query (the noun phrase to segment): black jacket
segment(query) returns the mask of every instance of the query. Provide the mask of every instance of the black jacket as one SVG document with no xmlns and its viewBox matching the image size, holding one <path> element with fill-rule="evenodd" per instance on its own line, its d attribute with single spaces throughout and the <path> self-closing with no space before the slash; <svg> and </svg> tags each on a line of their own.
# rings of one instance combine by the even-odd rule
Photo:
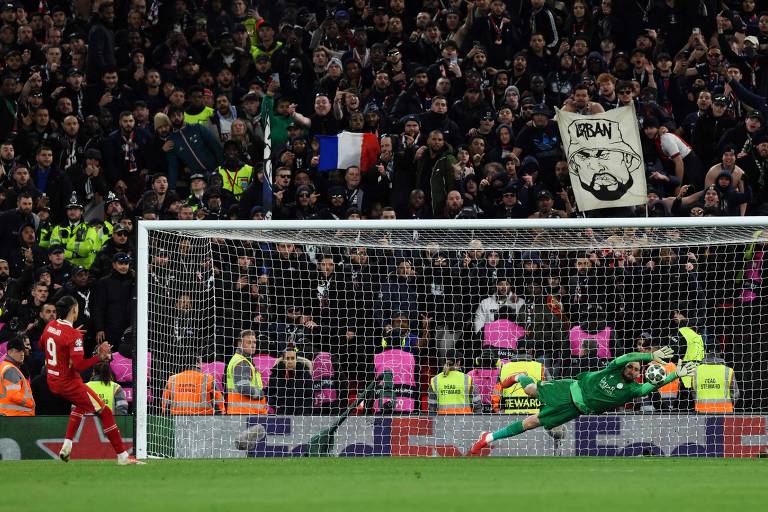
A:
<svg viewBox="0 0 768 512">
<path fill-rule="evenodd" d="M 706 167 L 713 166 L 722 154 L 715 154 L 715 147 L 725 133 L 736 125 L 736 120 L 730 117 L 725 115 L 718 117 L 709 114 L 699 117 L 694 127 L 692 145 L 694 150 Z M 736 153 L 738 154 L 742 148 L 736 147 Z"/>
<path fill-rule="evenodd" d="M 51 166 L 46 183 L 45 189 L 40 191 L 46 194 L 49 198 L 48 206 L 50 207 L 50 222 L 53 224 L 58 224 L 66 221 L 66 206 L 71 197 L 72 189 L 71 179 L 65 173 L 54 166 Z M 41 171 L 38 165 L 31 172 L 32 182 L 36 184 Z"/>
<path fill-rule="evenodd" d="M 116 244 L 113 239 L 109 238 L 104 244 L 98 253 L 94 262 L 90 269 L 91 276 L 97 278 L 108 276 L 111 272 L 113 256 L 119 252 L 123 252 L 135 257 L 135 250 L 130 240 L 124 244 L 120 245 Z"/>
<path fill-rule="evenodd" d="M 88 80 L 91 83 L 95 83 L 101 79 L 101 75 L 105 69 L 118 67 L 115 55 L 115 43 L 113 31 L 106 27 L 101 19 L 97 19 L 90 29 L 88 36 L 88 60 L 87 58 Z"/>
<path fill-rule="evenodd" d="M 267 394 L 269 405 L 275 409 L 276 414 L 283 415 L 308 415 L 312 413 L 313 384 L 310 372 L 301 362 L 297 362 L 297 367 L 290 377 L 284 363 L 280 361 L 273 369 L 270 378 Z"/>
<path fill-rule="evenodd" d="M 95 332 L 105 331 L 107 341 L 115 346 L 121 340 L 123 333 L 132 323 L 135 299 L 134 278 L 130 272 L 123 276 L 113 271 L 112 274 L 97 281 L 93 287 L 93 292 L 91 298 L 91 317 Z"/>
<path fill-rule="evenodd" d="M 19 235 L 22 227 L 28 224 L 35 225 L 35 217 L 31 214 L 25 214 L 17 208 L 16 209 L 7 211 L 0 214 L 0 259 L 9 260 L 14 253 L 20 248 L 20 239 Z"/>
<path fill-rule="evenodd" d="M 63 285 L 56 293 L 51 295 L 51 302 L 55 303 L 61 298 L 68 295 L 76 299 L 79 307 L 79 314 L 74 324 L 76 326 L 82 326 L 90 331 L 90 312 L 92 292 L 92 285 L 87 284 L 83 287 L 78 286 L 70 280 Z"/>
<path fill-rule="evenodd" d="M 445 114 L 439 114 L 429 111 L 419 115 L 419 119 L 421 123 L 421 133 L 428 134 L 434 130 L 439 130 L 443 132 L 446 142 L 454 147 L 459 147 L 464 141 L 463 135 L 467 132 L 461 133 L 459 125 Z"/>
</svg>

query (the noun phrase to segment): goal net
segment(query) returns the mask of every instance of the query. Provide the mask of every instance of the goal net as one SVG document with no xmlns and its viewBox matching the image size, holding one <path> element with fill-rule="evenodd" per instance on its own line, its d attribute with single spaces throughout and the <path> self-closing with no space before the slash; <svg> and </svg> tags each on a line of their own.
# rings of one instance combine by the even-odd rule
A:
<svg viewBox="0 0 768 512">
<path fill-rule="evenodd" d="M 699 361 L 696 378 L 673 383 L 604 415 L 583 415 L 558 431 L 533 430 L 495 444 L 491 455 L 642 455 L 753 456 L 767 449 L 765 421 L 768 320 L 765 309 L 768 218 L 692 219 L 580 219 L 533 221 L 342 221 L 324 222 L 157 221 L 139 223 L 139 305 L 136 367 L 137 452 L 140 457 L 254 457 L 312 455 L 410 455 L 441 456 L 466 455 L 481 431 L 494 431 L 539 409 L 540 404 L 517 386 L 501 391 L 498 377 L 525 370 L 537 380 L 565 379 L 600 369 L 617 356 L 669 346 L 676 352 L 672 362 Z"/>
</svg>

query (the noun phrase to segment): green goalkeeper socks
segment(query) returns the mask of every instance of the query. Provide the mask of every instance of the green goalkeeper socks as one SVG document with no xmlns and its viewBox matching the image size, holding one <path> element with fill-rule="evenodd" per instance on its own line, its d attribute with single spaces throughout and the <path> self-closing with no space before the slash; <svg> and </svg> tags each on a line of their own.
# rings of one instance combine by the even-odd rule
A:
<svg viewBox="0 0 768 512">
<path fill-rule="evenodd" d="M 519 385 L 520 383 L 521 388 L 525 389 L 528 385 L 535 383 L 535 380 L 531 377 L 527 375 L 520 375 L 516 378 Z"/>
<path fill-rule="evenodd" d="M 492 434 L 494 440 L 496 440 L 515 436 L 520 434 L 525 431 L 522 421 L 517 421 Z M 531 377 L 525 377 L 529 379 Z"/>
</svg>

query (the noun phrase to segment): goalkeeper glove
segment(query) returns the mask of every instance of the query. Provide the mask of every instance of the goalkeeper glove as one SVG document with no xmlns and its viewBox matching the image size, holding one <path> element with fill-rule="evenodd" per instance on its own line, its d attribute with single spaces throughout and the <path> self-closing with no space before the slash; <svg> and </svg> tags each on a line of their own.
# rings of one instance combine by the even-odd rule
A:
<svg viewBox="0 0 768 512">
<path fill-rule="evenodd" d="M 657 350 L 652 353 L 653 359 L 654 361 L 663 362 L 663 360 L 670 359 L 674 354 L 674 350 L 668 346 L 666 346 Z"/>
<path fill-rule="evenodd" d="M 699 363 L 693 362 L 688 362 L 676 370 L 678 377 L 689 377 L 693 375 Z"/>
</svg>

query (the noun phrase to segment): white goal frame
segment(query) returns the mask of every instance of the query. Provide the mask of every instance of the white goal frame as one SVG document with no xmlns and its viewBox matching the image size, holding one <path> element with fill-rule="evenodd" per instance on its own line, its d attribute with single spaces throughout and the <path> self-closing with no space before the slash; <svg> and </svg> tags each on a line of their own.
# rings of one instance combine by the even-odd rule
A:
<svg viewBox="0 0 768 512">
<path fill-rule="evenodd" d="M 135 364 L 135 393 L 136 423 L 134 444 L 136 456 L 141 459 L 148 458 L 147 447 L 148 406 L 147 401 L 147 357 L 140 355 L 148 352 L 149 317 L 148 313 L 149 287 L 148 277 L 149 259 L 149 241 L 150 231 L 163 230 L 205 231 L 232 230 L 262 231 L 267 230 L 327 230 L 331 231 L 342 230 L 374 231 L 381 230 L 404 230 L 423 231 L 443 229 L 460 230 L 523 230 L 555 228 L 573 229 L 632 228 L 689 228 L 748 227 L 764 226 L 768 231 L 768 216 L 749 217 L 611 218 L 527 219 L 461 219 L 453 220 L 441 219 L 419 220 L 332 220 L 286 221 L 219 220 L 211 221 L 201 220 L 181 221 L 175 220 L 139 221 L 137 228 L 137 342 Z"/>
</svg>

